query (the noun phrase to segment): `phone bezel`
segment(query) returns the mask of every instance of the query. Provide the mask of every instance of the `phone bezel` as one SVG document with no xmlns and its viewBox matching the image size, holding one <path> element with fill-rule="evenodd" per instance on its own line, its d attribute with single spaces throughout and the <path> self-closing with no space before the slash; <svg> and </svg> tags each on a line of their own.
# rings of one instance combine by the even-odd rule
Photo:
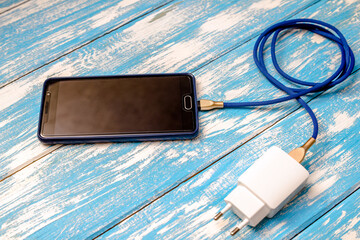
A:
<svg viewBox="0 0 360 240">
<path fill-rule="evenodd" d="M 80 143 L 103 142 L 110 142 L 133 141 L 156 140 L 188 139 L 197 136 L 199 126 L 198 119 L 198 110 L 196 92 L 195 77 L 189 73 L 175 73 L 173 74 L 148 74 L 126 75 L 91 76 L 71 77 L 55 77 L 47 79 L 44 83 L 40 111 L 38 131 L 38 137 L 40 141 L 50 144 L 59 143 Z M 189 77 L 193 94 L 192 98 L 194 122 L 194 128 L 189 131 L 182 131 L 141 133 L 117 134 L 90 135 L 54 136 L 46 136 L 42 134 L 44 113 L 47 94 L 47 86 L 55 81 L 90 79 L 124 78 L 149 77 L 165 77 L 165 76 L 169 77 L 174 76 L 185 76 Z"/>
</svg>

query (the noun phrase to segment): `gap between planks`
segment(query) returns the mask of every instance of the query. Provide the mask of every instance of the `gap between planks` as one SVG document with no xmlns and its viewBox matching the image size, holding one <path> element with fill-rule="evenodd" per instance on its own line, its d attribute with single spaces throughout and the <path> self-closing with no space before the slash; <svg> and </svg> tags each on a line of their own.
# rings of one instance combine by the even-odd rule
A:
<svg viewBox="0 0 360 240">
<path fill-rule="evenodd" d="M 348 192 L 346 192 L 332 202 L 336 204 L 330 205 L 330 208 L 318 217 L 313 220 L 312 222 L 302 229 L 297 233 L 293 236 L 290 237 L 290 239 L 294 239 L 298 237 L 303 232 L 313 224 L 317 221 L 323 217 L 335 208 L 340 204 L 350 197 L 350 196 L 354 194 L 358 191 L 360 192 L 360 183 L 358 183 L 356 187 Z"/>
<path fill-rule="evenodd" d="M 28 2 L 30 2 L 30 0 L 27 0 L 23 1 L 5 10 L 1 12 L 0 11 L 0 15 L 10 11 Z"/>
<path fill-rule="evenodd" d="M 8 172 L 4 174 L 4 175 L 0 177 L 0 182 L 4 181 L 5 180 L 13 175 L 18 172 L 30 165 L 51 153 L 62 147 L 64 145 L 58 144 L 57 145 L 53 145 L 51 146 L 43 152 L 30 159 L 22 164 L 12 169 Z"/>
</svg>

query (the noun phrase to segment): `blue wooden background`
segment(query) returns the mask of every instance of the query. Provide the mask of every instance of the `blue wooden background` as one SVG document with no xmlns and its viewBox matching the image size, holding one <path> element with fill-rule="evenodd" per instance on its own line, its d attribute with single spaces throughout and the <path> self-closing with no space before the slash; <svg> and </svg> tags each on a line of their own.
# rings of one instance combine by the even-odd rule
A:
<svg viewBox="0 0 360 240">
<path fill-rule="evenodd" d="M 200 113 L 200 135 L 193 140 L 110 144 L 56 145 L 49 146 L 41 144 L 36 137 L 42 83 L 47 77 L 176 72 L 191 72 L 196 76 L 198 97 L 219 100 L 249 101 L 269 99 L 283 95 L 261 76 L 252 59 L 252 50 L 255 40 L 266 27 L 283 20 L 297 18 L 312 18 L 328 22 L 342 31 L 355 54 L 356 62 L 353 73 L 346 82 L 323 94 L 314 94 L 305 98 L 320 119 L 320 133 L 317 143 L 310 150 L 303 164 L 310 171 L 310 177 L 304 190 L 280 212 L 274 218 L 265 220 L 255 228 L 246 227 L 234 238 L 253 239 L 279 239 L 283 238 L 312 239 L 333 238 L 360 239 L 360 163 L 359 159 L 360 117 L 359 51 L 360 47 L 360 1 L 352 0 L 255 0 L 249 1 L 183 0 L 138 0 L 110 1 L 96 0 L 2 0 L 0 6 L 0 239 L 91 239 L 97 237 L 101 239 L 233 239 L 228 233 L 240 220 L 232 213 L 228 213 L 219 221 L 212 220 L 215 213 L 225 206 L 223 199 L 235 186 L 237 178 L 270 146 L 278 145 L 287 152 L 302 143 L 311 135 L 312 126 L 309 118 L 295 101 L 262 108 L 221 110 Z M 340 62 L 340 52 L 336 45 L 321 37 L 305 31 L 294 30 L 285 32 L 278 44 L 278 59 L 282 67 L 291 75 L 311 81 L 321 81 L 332 73 Z M 269 64 L 269 53 L 265 59 Z M 270 71 L 276 75 L 270 65 Z"/>
</svg>

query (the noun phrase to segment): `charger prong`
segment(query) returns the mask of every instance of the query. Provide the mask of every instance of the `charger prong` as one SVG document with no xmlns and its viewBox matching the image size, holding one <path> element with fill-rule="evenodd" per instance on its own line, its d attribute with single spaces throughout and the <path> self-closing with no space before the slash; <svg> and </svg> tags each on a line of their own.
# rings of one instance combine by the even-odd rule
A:
<svg viewBox="0 0 360 240">
<path fill-rule="evenodd" d="M 226 208 L 224 208 L 218 213 L 214 216 L 214 220 L 218 220 L 223 214 L 229 210 L 230 210 L 231 206 L 231 204 L 228 204 L 224 207 Z"/>
<path fill-rule="evenodd" d="M 223 214 L 222 212 L 219 212 L 214 216 L 214 220 L 218 220 Z"/>
<path fill-rule="evenodd" d="M 231 236 L 235 235 L 235 234 L 249 223 L 249 220 L 248 219 L 244 219 L 241 223 L 230 232 L 230 235 L 233 235 Z"/>
</svg>

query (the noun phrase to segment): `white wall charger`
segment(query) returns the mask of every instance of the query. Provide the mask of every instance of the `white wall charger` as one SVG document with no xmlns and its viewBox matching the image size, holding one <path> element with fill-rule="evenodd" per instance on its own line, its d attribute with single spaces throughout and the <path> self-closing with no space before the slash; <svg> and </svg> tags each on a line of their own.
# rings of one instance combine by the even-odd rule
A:
<svg viewBox="0 0 360 240">
<path fill-rule="evenodd" d="M 237 216 L 243 220 L 238 226 L 231 231 L 231 235 L 235 234 L 242 228 L 247 225 L 255 227 L 263 218 L 267 217 L 271 218 L 289 201 L 302 189 L 309 175 L 308 171 L 304 167 L 288 154 L 279 148 L 274 146 L 269 149 L 251 166 L 239 177 L 237 186 L 225 199 L 227 206 L 214 217 L 215 220 L 219 219 L 225 212 L 231 209 Z"/>
</svg>

